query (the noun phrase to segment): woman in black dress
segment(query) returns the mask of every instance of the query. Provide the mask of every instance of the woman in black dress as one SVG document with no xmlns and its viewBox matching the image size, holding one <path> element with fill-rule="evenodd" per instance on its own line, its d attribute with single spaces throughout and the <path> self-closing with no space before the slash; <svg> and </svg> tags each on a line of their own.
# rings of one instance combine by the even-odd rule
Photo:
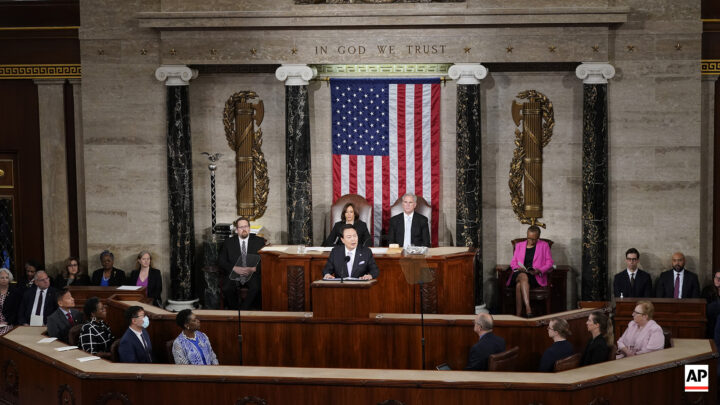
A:
<svg viewBox="0 0 720 405">
<path fill-rule="evenodd" d="M 90 286 L 90 279 L 88 275 L 82 272 L 77 258 L 73 257 L 70 257 L 65 260 L 64 267 L 54 280 L 54 286 L 57 290 L 71 286 Z"/>
<path fill-rule="evenodd" d="M 357 232 L 358 236 L 358 245 L 366 247 L 372 246 L 367 226 L 364 222 L 359 219 L 359 214 L 352 203 L 347 203 L 343 208 L 341 216 L 341 220 L 334 224 L 333 228 L 328 237 L 322 245 L 328 247 L 342 244 L 341 238 L 344 225 L 349 224 L 353 226 Z"/>
<path fill-rule="evenodd" d="M 603 362 L 609 359 L 610 352 L 614 339 L 612 335 L 612 331 L 611 324 L 607 316 L 601 311 L 595 311 L 590 314 L 586 323 L 587 329 L 592 335 L 593 338 L 588 343 L 581 359 L 580 366 L 584 366 Z"/>
</svg>

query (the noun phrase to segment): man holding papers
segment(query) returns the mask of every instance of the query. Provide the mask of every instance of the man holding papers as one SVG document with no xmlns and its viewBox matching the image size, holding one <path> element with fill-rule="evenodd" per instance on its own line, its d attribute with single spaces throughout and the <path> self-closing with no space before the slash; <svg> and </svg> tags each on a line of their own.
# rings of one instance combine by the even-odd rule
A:
<svg viewBox="0 0 720 405">
<path fill-rule="evenodd" d="M 350 225 L 345 225 L 342 230 L 342 236 L 341 240 L 344 245 L 334 247 L 323 270 L 324 275 L 324 279 L 343 278 L 353 278 L 367 280 L 377 278 L 379 274 L 379 270 L 373 258 L 372 251 L 368 248 L 362 246 L 358 246 L 358 238 L 357 231 Z"/>
</svg>

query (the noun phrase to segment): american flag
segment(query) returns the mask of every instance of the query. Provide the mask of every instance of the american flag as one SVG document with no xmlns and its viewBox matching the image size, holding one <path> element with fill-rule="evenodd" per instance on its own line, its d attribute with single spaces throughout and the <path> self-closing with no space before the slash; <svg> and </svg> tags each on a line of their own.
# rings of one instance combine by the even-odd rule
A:
<svg viewBox="0 0 720 405">
<path fill-rule="evenodd" d="M 438 237 L 440 114 L 440 79 L 331 79 L 332 135 L 333 161 L 333 202 L 345 194 L 360 194 L 373 206 L 373 220 L 368 226 L 377 246 L 380 240 L 381 230 L 389 230 L 390 206 L 407 191 L 423 196 L 432 208 L 432 217 L 430 226 L 432 246 L 437 246 Z"/>
</svg>

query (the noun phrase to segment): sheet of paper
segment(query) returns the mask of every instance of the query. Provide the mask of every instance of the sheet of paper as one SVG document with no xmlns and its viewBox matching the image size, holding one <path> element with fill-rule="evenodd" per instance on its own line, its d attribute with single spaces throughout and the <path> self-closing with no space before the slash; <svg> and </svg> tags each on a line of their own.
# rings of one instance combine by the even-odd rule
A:
<svg viewBox="0 0 720 405">
<path fill-rule="evenodd" d="M 374 255 L 381 254 L 386 254 L 388 250 L 388 248 L 384 247 L 371 247 L 370 249 Z"/>
<path fill-rule="evenodd" d="M 312 246 L 314 247 L 306 247 L 305 250 L 307 252 L 313 251 L 322 252 L 329 252 L 334 248 L 332 247 L 318 247 Z"/>
<path fill-rule="evenodd" d="M 287 250 L 292 246 L 284 245 L 279 245 L 277 246 L 266 246 L 261 249 L 261 251 L 272 252 L 287 252 Z"/>
<path fill-rule="evenodd" d="M 344 280 L 345 281 L 367 281 L 359 278 L 349 277 L 345 277 L 347 278 L 343 278 L 323 279 L 323 281 L 334 281 L 339 282 Z"/>
<path fill-rule="evenodd" d="M 81 362 L 85 362 L 94 360 L 98 360 L 101 359 L 100 357 L 96 356 L 87 356 L 85 357 L 81 357 L 76 359 Z"/>
<path fill-rule="evenodd" d="M 138 290 L 142 288 L 142 286 L 138 286 L 122 285 L 124 286 L 119 286 L 118 285 L 117 290 L 123 290 L 134 291 Z"/>
<path fill-rule="evenodd" d="M 58 339 L 54 337 L 46 337 L 48 338 L 44 338 L 38 341 L 37 343 L 43 344 L 52 342 Z"/>
<path fill-rule="evenodd" d="M 65 346 L 63 347 L 55 348 L 54 350 L 62 352 L 65 351 L 77 349 L 79 348 L 76 346 Z"/>
</svg>

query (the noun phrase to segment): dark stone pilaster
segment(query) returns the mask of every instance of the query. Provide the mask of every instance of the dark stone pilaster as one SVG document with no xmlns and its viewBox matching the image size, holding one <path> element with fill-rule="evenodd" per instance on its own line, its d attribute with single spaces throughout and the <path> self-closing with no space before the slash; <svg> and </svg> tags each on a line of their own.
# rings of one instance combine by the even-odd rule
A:
<svg viewBox="0 0 720 405">
<path fill-rule="evenodd" d="M 457 198 L 456 217 L 456 246 L 482 247 L 482 220 L 481 157 L 480 85 L 457 85 L 456 129 L 457 135 L 456 158 L 456 194 Z"/>
<path fill-rule="evenodd" d="M 288 244 L 295 244 L 312 245 L 312 203 L 309 110 L 307 85 L 287 85 L 286 90 L 286 180 L 288 231 Z"/>
<path fill-rule="evenodd" d="M 188 86 L 167 86 L 167 162 L 168 184 L 168 220 L 170 235 L 170 254 L 171 300 L 185 301 L 193 299 L 192 282 L 192 273 L 194 266 L 194 257 L 195 251 L 191 145 L 189 111 Z"/>
<path fill-rule="evenodd" d="M 582 196 L 583 200 L 582 211 L 582 300 L 604 301 L 609 299 L 608 286 L 608 132 L 607 119 L 608 115 L 607 96 L 607 84 L 584 84 L 583 111 L 583 187 Z"/>
</svg>

